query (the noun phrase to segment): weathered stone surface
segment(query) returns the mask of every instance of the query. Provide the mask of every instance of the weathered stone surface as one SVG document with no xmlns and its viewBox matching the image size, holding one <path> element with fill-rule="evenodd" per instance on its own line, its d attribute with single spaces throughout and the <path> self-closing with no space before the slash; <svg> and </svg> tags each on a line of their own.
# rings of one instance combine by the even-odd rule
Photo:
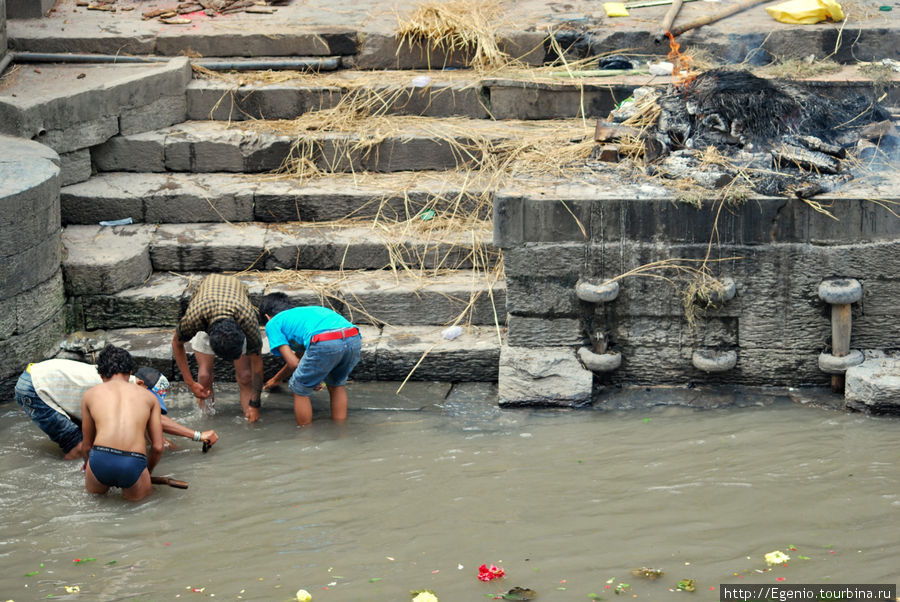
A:
<svg viewBox="0 0 900 602">
<path fill-rule="evenodd" d="M 51 150 L 29 141 L 0 136 L 0 146 L 9 151 L 0 158 L 0 235 L 0 258 L 23 253 L 40 242 L 59 234 L 59 177 L 58 156 Z M 6 297 L 5 290 L 0 297 Z"/>
<path fill-rule="evenodd" d="M 130 217 L 136 222 L 160 223 L 235 222 L 252 221 L 255 184 L 239 176 L 220 174 L 160 174 L 104 173 L 76 185 L 64 187 L 60 193 L 62 219 L 64 224 L 94 224 L 102 220 Z"/>
<path fill-rule="evenodd" d="M 428 281 L 422 282 L 386 272 L 354 275 L 346 277 L 339 285 L 340 296 L 358 323 L 369 323 L 373 321 L 393 325 L 431 325 L 452 323 L 471 305 L 468 322 L 475 325 L 495 325 L 496 318 L 503 319 L 502 310 L 505 304 L 505 286 L 502 282 L 495 283 L 490 295 L 486 289 L 488 283 L 485 276 L 481 275 L 479 280 L 470 272 L 462 270 L 455 273 L 438 276 Z M 471 300 L 473 295 L 477 295 L 477 299 Z"/>
<path fill-rule="evenodd" d="M 499 357 L 500 342 L 496 329 L 485 327 L 470 327 L 459 337 L 449 341 L 441 337 L 441 327 L 385 326 L 382 332 L 376 353 L 376 372 L 378 380 L 405 380 L 408 375 L 411 380 L 467 381 L 495 381 Z"/>
<path fill-rule="evenodd" d="M 92 171 L 90 149 L 84 148 L 60 155 L 60 186 L 66 186 L 85 181 L 89 179 Z"/>
<path fill-rule="evenodd" d="M 6 18 L 17 19 L 24 19 L 39 18 L 45 15 L 55 4 L 55 0 L 5 0 L 6 7 L 0 4 L 0 15 L 5 15 L 4 22 Z M 6 35 L 4 25 L 2 40 L 5 48 Z"/>
<path fill-rule="evenodd" d="M 66 301 L 62 271 L 58 270 L 50 279 L 15 297 L 16 303 L 13 315 L 16 321 L 16 327 L 14 331 L 8 331 L 0 330 L 0 332 L 7 332 L 24 333 L 35 329 L 51 321 L 64 309 Z"/>
<path fill-rule="evenodd" d="M 584 238 L 579 228 L 573 226 L 575 218 L 585 228 L 594 242 L 627 240 L 675 243 L 708 243 L 716 223 L 716 243 L 745 245 L 780 243 L 844 243 L 852 241 L 891 241 L 897 237 L 896 219 L 882 203 L 873 203 L 870 198 L 896 198 L 895 176 L 891 175 L 885 181 L 873 183 L 859 182 L 843 190 L 819 196 L 816 200 L 831 207 L 836 220 L 815 210 L 799 199 L 757 197 L 721 212 L 709 200 L 700 208 L 678 201 L 663 188 L 645 185 L 603 183 L 594 185 L 587 177 L 582 183 L 565 182 L 535 187 L 523 179 L 509 185 L 495 197 L 495 228 L 501 228 L 502 236 L 495 236 L 498 245 L 504 248 L 527 242 L 575 242 Z"/>
<path fill-rule="evenodd" d="M 10 337 L 0 341 L 0 383 L 18 375 L 29 361 L 42 361 L 53 353 L 57 344 L 64 336 L 66 324 L 65 311 L 61 309 L 48 320 L 32 330 Z"/>
<path fill-rule="evenodd" d="M 509 315 L 509 345 L 516 347 L 533 347 L 564 346 L 568 345 L 577 346 L 584 344 L 587 337 L 581 321 L 576 319 L 561 318 L 557 319 L 537 318 Z"/>
<path fill-rule="evenodd" d="M 474 229 L 457 234 L 448 233 L 420 236 L 416 233 L 375 229 L 370 227 L 285 225 L 269 226 L 266 238 L 267 255 L 265 269 L 383 269 L 393 265 L 405 264 L 414 268 L 469 269 L 473 267 L 473 243 L 490 251 L 490 231 Z M 497 261 L 497 256 L 490 256 L 478 259 L 489 267 Z"/>
<path fill-rule="evenodd" d="M 187 110 L 187 105 L 184 93 L 176 95 L 163 96 L 145 105 L 132 108 L 122 108 L 119 117 L 119 132 L 123 135 L 128 135 L 145 132 L 183 122 L 186 118 Z"/>
<path fill-rule="evenodd" d="M 189 48 L 205 57 L 274 56 L 331 56 L 351 54 L 355 51 L 356 31 L 339 26 L 322 28 L 312 31 L 302 22 L 286 29 L 284 23 L 257 26 L 244 31 L 229 26 L 227 35 L 222 36 L 220 32 L 170 29 L 161 31 L 156 40 L 156 53 L 168 56 L 176 56 Z"/>
<path fill-rule="evenodd" d="M 6 256 L 0 262 L 0 282 L 5 283 L 0 289 L 0 298 L 6 298 L 17 295 L 34 287 L 50 278 L 58 271 L 62 256 L 62 248 L 60 232 L 56 232 L 33 246 Z"/>
<path fill-rule="evenodd" d="M 163 224 L 157 229 L 149 246 L 149 255 L 154 269 L 160 271 L 169 270 L 178 272 L 189 271 L 223 271 L 248 269 L 252 267 L 264 267 L 266 253 L 266 229 L 253 224 L 201 224 L 183 225 Z"/>
<path fill-rule="evenodd" d="M 178 277 L 163 273 L 155 273 L 145 283 L 114 295 L 88 295 L 81 297 L 84 325 L 86 329 L 110 329 L 136 327 L 140 328 L 164 326 L 175 326 L 186 308 L 189 296 L 186 292 L 190 282 L 188 278 Z"/>
<path fill-rule="evenodd" d="M 125 328 L 107 330 L 105 336 L 109 343 L 128 350 L 139 366 L 150 366 L 160 371 L 172 381 L 177 369 L 174 361 L 171 344 L 173 333 L 173 328 Z"/>
<path fill-rule="evenodd" d="M 165 137 L 154 131 L 140 134 L 134 134 L 127 136 L 115 136 L 106 142 L 91 149 L 92 160 L 99 171 L 166 172 L 165 153 Z"/>
<path fill-rule="evenodd" d="M 189 85 L 186 92 L 187 104 L 187 118 L 193 120 L 222 120 L 241 121 L 249 119 L 293 119 L 307 112 L 334 107 L 343 95 L 340 87 L 316 85 L 303 86 L 293 85 L 289 82 L 267 85 L 247 85 L 236 87 L 213 80 L 194 80 Z"/>
<path fill-rule="evenodd" d="M 585 116 L 590 118 L 605 117 L 616 105 L 618 100 L 630 97 L 635 84 L 602 84 L 586 83 L 579 87 L 564 82 L 541 81 L 488 78 L 481 83 L 490 90 L 491 107 L 492 115 L 497 119 L 545 119 L 577 117 Z"/>
<path fill-rule="evenodd" d="M 504 345 L 501 349 L 498 385 L 498 398 L 500 406 L 545 405 L 573 407 L 589 404 L 592 398 L 593 374 L 583 368 L 573 348 L 545 347 L 521 347 Z"/>
<path fill-rule="evenodd" d="M 573 316 L 581 314 L 585 309 L 574 293 L 575 279 L 538 278 L 524 276 L 520 277 L 507 278 L 506 283 L 508 291 L 507 310 L 510 314 L 525 316 L 532 315 L 542 315 L 548 317 Z"/>
<path fill-rule="evenodd" d="M 850 368 L 845 372 L 845 400 L 847 408 L 876 414 L 900 415 L 900 358 L 896 354 L 888 355 L 879 351 L 865 351 L 866 360 L 861 364 Z"/>
<path fill-rule="evenodd" d="M 105 115 L 89 121 L 74 123 L 63 129 L 48 129 L 36 136 L 35 140 L 48 146 L 59 153 L 66 153 L 90 147 L 106 141 L 118 133 L 118 118 L 114 115 Z"/>
<path fill-rule="evenodd" d="M 63 266 L 65 271 L 67 292 L 72 295 L 111 294 L 142 284 L 152 272 L 149 249 L 150 240 L 156 226 L 138 225 L 109 227 L 99 226 L 69 226 L 65 229 L 63 240 L 67 254 Z"/>
</svg>

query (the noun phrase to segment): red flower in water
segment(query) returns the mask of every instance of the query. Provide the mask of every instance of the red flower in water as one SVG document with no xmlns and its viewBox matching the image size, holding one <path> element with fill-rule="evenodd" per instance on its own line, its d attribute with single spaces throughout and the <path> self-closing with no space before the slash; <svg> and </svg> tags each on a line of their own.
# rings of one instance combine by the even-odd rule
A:
<svg viewBox="0 0 900 602">
<path fill-rule="evenodd" d="M 496 579 L 501 578 L 505 576 L 505 571 L 501 568 L 500 568 L 492 564 L 489 568 L 486 564 L 482 564 L 479 568 L 478 578 L 480 581 L 487 582 Z"/>
</svg>

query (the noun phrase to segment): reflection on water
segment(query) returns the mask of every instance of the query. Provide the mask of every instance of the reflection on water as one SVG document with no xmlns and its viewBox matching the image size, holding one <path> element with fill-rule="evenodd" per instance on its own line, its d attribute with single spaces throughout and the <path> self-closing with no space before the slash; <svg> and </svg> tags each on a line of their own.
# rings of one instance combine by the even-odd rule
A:
<svg viewBox="0 0 900 602">
<path fill-rule="evenodd" d="M 894 528 L 900 506 L 897 421 L 799 407 L 785 402 L 770 407 L 703 411 L 679 408 L 624 412 L 501 410 L 473 403 L 441 406 L 443 399 L 422 399 L 420 411 L 360 411 L 351 391 L 351 418 L 345 426 L 333 425 L 324 413 L 308 428 L 296 429 L 289 403 L 268 403 L 259 424 L 247 425 L 220 399 L 220 413 L 207 419 L 186 400 L 174 400 L 172 416 L 190 426 L 217 429 L 222 439 L 208 454 L 181 438 L 182 450 L 166 453 L 156 472 L 191 482 L 188 490 L 159 487 L 147 501 L 129 505 L 116 495 L 96 499 L 84 493 L 80 462 L 62 462 L 53 446 L 13 403 L 0 407 L 0 514 L 2 518 L 0 596 L 18 601 L 45 599 L 137 600 L 196 599 L 291 600 L 302 586 L 319 601 L 406 602 L 410 590 L 433 589 L 443 602 L 468 602 L 521 585 L 538 591 L 540 601 L 586 601 L 592 593 L 612 600 L 616 584 L 629 583 L 628 597 L 661 601 L 688 594 L 670 591 L 681 579 L 695 579 L 695 600 L 717 600 L 719 583 L 897 583 L 900 546 Z M 502 565 L 507 577 L 485 584 L 475 578 L 482 563 Z M 792 556 L 788 564 L 765 571 L 764 555 L 778 549 Z M 630 575 L 637 566 L 661 569 L 665 575 L 652 581 Z M 67 594 L 65 586 L 79 586 L 80 594 Z"/>
</svg>

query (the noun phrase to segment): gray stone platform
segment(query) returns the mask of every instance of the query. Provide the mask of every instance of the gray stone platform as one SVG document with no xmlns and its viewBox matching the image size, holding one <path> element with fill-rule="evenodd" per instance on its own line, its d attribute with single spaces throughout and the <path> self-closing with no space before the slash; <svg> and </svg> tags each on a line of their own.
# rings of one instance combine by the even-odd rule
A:
<svg viewBox="0 0 900 602">
<path fill-rule="evenodd" d="M 510 69 L 481 76 L 469 70 L 432 71 L 381 71 L 376 79 L 367 71 L 344 70 L 315 77 L 299 74 L 295 78 L 275 83 L 264 83 L 252 73 L 244 74 L 237 82 L 215 79 L 195 79 L 187 87 L 188 120 L 292 119 L 306 112 L 334 107 L 343 99 L 357 94 L 377 98 L 377 111 L 392 115 L 418 115 L 432 117 L 458 116 L 476 119 L 549 119 L 579 117 L 604 118 L 637 87 L 663 87 L 672 84 L 672 76 L 650 76 L 644 64 L 636 63 L 645 73 L 593 76 L 590 70 L 569 73 L 563 68 L 538 72 Z M 876 83 L 859 65 L 846 65 L 837 70 L 810 77 L 792 77 L 791 83 L 825 96 L 861 95 L 889 106 L 900 106 L 900 74 Z M 754 71 L 762 77 L 772 77 L 772 68 L 758 68 Z"/>
<path fill-rule="evenodd" d="M 470 174 L 451 172 L 427 171 L 411 173 L 363 174 L 327 174 L 300 182 L 289 178 L 277 179 L 226 173 L 196 174 L 110 172 L 99 174 L 87 181 L 64 187 L 60 195 L 62 223 L 84 225 L 130 217 L 137 223 L 263 222 L 276 223 L 297 221 L 312 222 L 334 221 L 349 218 L 358 220 L 378 217 L 404 220 L 418 216 L 427 208 L 435 209 L 439 217 L 457 214 L 489 220 L 492 208 L 479 197 L 488 184 L 479 185 Z"/>
<path fill-rule="evenodd" d="M 462 335 L 450 341 L 441 336 L 442 328 L 431 326 L 380 327 L 360 325 L 363 344 L 360 362 L 351 376 L 356 381 L 402 381 L 408 377 L 413 381 L 465 382 L 470 381 L 495 382 L 501 339 L 506 332 L 502 329 L 480 326 L 466 327 Z M 106 330 L 103 335 L 106 340 L 129 350 L 139 364 L 150 365 L 160 370 L 176 381 L 180 379 L 171 351 L 172 328 L 129 328 Z M 267 344 L 264 348 L 264 362 L 266 377 L 272 376 L 283 364 L 269 353 Z M 234 380 L 233 367 L 229 362 L 217 361 L 216 368 L 218 378 Z M 193 355 L 188 344 L 189 358 L 193 367 Z"/>
<path fill-rule="evenodd" d="M 119 6 L 132 5 L 135 10 L 112 13 L 77 8 L 74 0 L 61 0 L 48 17 L 40 19 L 12 19 L 8 30 L 12 49 L 42 52 L 78 52 L 175 55 L 190 51 L 205 56 L 345 56 L 365 69 L 414 68 L 458 66 L 466 57 L 400 44 L 395 35 L 398 18 L 408 16 L 418 4 L 413 0 L 399 0 L 389 3 L 367 0 L 347 4 L 335 11 L 332 3 L 318 0 L 281 4 L 274 15 L 235 14 L 194 20 L 191 24 L 174 26 L 140 18 L 142 10 L 159 5 L 130 1 Z M 848 22 L 798 27 L 775 22 L 760 5 L 744 11 L 738 15 L 688 32 L 679 39 L 683 47 L 701 49 L 732 62 L 752 61 L 767 62 L 778 56 L 832 55 L 841 62 L 898 57 L 896 11 L 884 13 L 874 10 L 848 11 Z M 627 48 L 637 55 L 666 55 L 668 47 L 653 43 L 654 31 L 667 9 L 663 6 L 634 10 L 629 18 L 607 19 L 601 4 L 551 4 L 538 0 L 510 2 L 498 20 L 500 44 L 508 53 L 532 64 L 543 62 L 548 53 L 543 41 L 549 32 L 562 31 L 560 41 L 574 58 L 588 53 L 603 54 Z M 676 26 L 708 13 L 708 7 L 687 3 L 679 14 Z"/>
<path fill-rule="evenodd" d="M 320 170 L 332 172 L 383 172 L 454 169 L 464 166 L 480 155 L 480 144 L 497 145 L 513 140 L 557 134 L 570 138 L 584 139 L 593 133 L 593 129 L 580 120 L 506 121 L 499 125 L 495 122 L 479 119 L 448 118 L 439 120 L 397 117 L 385 132 L 309 132 L 303 137 L 315 150 L 312 160 Z M 278 130 L 287 127 L 276 122 L 267 127 L 251 129 L 243 122 L 192 121 L 142 134 L 116 136 L 92 149 L 92 158 L 99 171 L 166 172 L 225 172 L 250 173 L 278 170 L 288 158 L 300 154 L 293 148 L 300 135 Z"/>
<path fill-rule="evenodd" d="M 503 324 L 503 309 L 506 301 L 505 286 L 502 281 L 489 286 L 486 277 L 461 270 L 426 279 L 387 271 L 331 272 L 322 270 L 291 273 L 281 272 L 247 272 L 237 276 L 247 284 L 254 302 L 267 292 L 284 291 L 299 305 L 328 305 L 358 324 L 421 325 L 444 326 L 452 323 L 471 305 L 468 323 L 479 325 Z M 101 294 L 91 290 L 70 292 L 76 305 L 76 320 L 89 330 L 114 328 L 158 326 L 174 326 L 187 305 L 192 289 L 205 274 L 201 273 L 177 274 L 158 272 L 144 282 Z M 69 282 L 77 280 L 74 276 L 67 276 Z"/>
<path fill-rule="evenodd" d="M 499 259 L 490 242 L 491 232 L 486 229 L 447 234 L 442 237 L 432 235 L 367 227 L 303 224 L 183 224 L 104 226 L 67 226 L 62 235 L 67 255 L 64 264 L 72 294 L 95 292 L 116 292 L 126 285 L 143 282 L 150 271 L 223 271 L 296 269 L 305 270 L 380 270 L 394 266 L 403 269 L 403 262 L 414 269 L 439 270 L 444 271 L 473 269 L 473 244 L 486 252 L 477 265 L 488 268 Z"/>
</svg>

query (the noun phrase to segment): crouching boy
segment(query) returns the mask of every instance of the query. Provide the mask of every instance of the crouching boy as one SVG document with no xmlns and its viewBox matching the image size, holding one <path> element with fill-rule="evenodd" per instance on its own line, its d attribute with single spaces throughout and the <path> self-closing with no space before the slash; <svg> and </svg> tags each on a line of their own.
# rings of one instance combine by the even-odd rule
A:
<svg viewBox="0 0 900 602">
<path fill-rule="evenodd" d="M 88 493 L 103 494 L 112 486 L 122 487 L 124 499 L 135 501 L 142 499 L 152 492 L 150 473 L 161 457 L 164 444 L 161 420 L 161 409 L 156 397 L 151 391 L 128 381 L 135 368 L 134 360 L 126 350 L 109 345 L 99 353 L 97 370 L 103 382 L 87 390 L 82 399 L 83 454 L 86 461 L 85 486 Z M 146 452 L 145 433 L 149 435 L 151 444 L 149 458 Z"/>
<path fill-rule="evenodd" d="M 285 367 L 267 383 L 267 389 L 280 382 L 287 374 L 291 374 L 288 385 L 294 395 L 294 413 L 298 426 L 304 426 L 312 422 L 312 409 L 309 396 L 323 381 L 329 390 L 332 419 L 336 421 L 346 421 L 348 402 L 345 384 L 350 373 L 360 360 L 361 336 L 357 327 L 336 312 L 328 308 L 317 306 L 294 307 L 284 293 L 272 293 L 263 297 L 259 305 L 259 322 L 264 324 L 271 352 L 285 361 Z"/>
</svg>

